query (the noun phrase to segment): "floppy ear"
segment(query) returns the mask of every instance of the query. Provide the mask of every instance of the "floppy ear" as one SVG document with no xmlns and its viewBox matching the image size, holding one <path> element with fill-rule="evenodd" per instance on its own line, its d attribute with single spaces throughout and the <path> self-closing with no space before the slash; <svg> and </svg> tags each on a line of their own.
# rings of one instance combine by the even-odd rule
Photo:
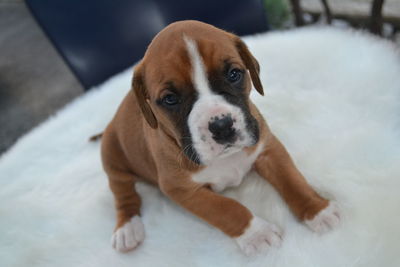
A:
<svg viewBox="0 0 400 267">
<path fill-rule="evenodd" d="M 149 125 L 154 129 L 158 128 L 158 124 L 156 119 L 154 115 L 148 102 L 149 98 L 145 85 L 143 81 L 143 77 L 141 65 L 136 65 L 134 75 L 132 81 L 132 88 L 136 96 L 139 105 L 144 117 Z"/>
<path fill-rule="evenodd" d="M 235 43 L 237 50 L 247 69 L 249 70 L 252 82 L 256 90 L 262 95 L 264 95 L 263 87 L 262 85 L 259 77 L 260 67 L 258 62 L 252 54 L 251 54 L 246 45 L 239 37 L 235 36 Z"/>
</svg>

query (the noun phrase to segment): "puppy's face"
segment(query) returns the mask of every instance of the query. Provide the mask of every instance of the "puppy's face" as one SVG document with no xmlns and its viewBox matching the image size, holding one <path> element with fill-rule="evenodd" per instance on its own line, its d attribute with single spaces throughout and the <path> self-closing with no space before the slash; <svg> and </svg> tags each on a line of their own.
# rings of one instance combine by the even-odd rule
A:
<svg viewBox="0 0 400 267">
<path fill-rule="evenodd" d="M 258 64 L 238 37 L 206 24 L 198 22 L 180 22 L 171 25 L 161 32 L 152 42 L 140 66 L 140 75 L 135 74 L 134 82 L 144 86 L 134 89 L 145 116 L 152 128 L 160 127 L 177 142 L 186 156 L 191 160 L 199 164 L 207 164 L 219 157 L 225 157 L 246 147 L 252 146 L 258 142 L 259 134 L 258 122 L 251 113 L 249 107 L 249 96 L 252 78 L 257 90 L 262 94 L 262 88 L 258 78 Z"/>
</svg>

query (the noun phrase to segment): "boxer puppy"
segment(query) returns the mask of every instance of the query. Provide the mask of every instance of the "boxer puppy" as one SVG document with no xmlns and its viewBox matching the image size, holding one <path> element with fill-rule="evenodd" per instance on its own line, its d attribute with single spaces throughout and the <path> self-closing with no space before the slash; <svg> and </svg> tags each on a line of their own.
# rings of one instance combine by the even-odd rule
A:
<svg viewBox="0 0 400 267">
<path fill-rule="evenodd" d="M 141 179 L 155 184 L 169 198 L 190 212 L 232 237 L 246 255 L 251 255 L 267 248 L 281 245 L 282 231 L 271 223 L 258 217 L 237 201 L 218 194 L 227 187 L 238 186 L 249 171 L 254 170 L 275 187 L 294 214 L 316 232 L 325 232 L 339 223 L 339 214 L 336 206 L 316 193 L 297 169 L 283 145 L 271 132 L 261 114 L 248 97 L 253 87 L 263 96 L 263 88 L 259 78 L 259 65 L 240 38 L 210 25 L 195 21 L 181 21 L 169 25 L 154 38 L 140 63 L 136 66 L 131 90 L 124 99 L 115 116 L 104 132 L 102 144 L 102 159 L 104 168 L 109 178 L 109 184 L 115 198 L 117 214 L 117 221 L 111 244 L 117 251 L 127 251 L 133 249 L 144 240 L 144 227 L 140 218 L 141 199 L 135 190 L 135 182 Z"/>
</svg>

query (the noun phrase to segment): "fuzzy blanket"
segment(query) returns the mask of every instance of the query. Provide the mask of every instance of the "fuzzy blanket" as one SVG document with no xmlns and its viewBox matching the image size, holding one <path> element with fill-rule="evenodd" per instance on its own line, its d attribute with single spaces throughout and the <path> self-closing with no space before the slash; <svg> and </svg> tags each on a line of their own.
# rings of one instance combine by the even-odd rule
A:
<svg viewBox="0 0 400 267">
<path fill-rule="evenodd" d="M 239 187 L 223 193 L 242 202 L 257 215 L 277 224 L 284 230 L 283 246 L 252 258 L 244 256 L 233 241 L 222 233 L 190 214 L 167 199 L 155 188 L 146 184 L 138 184 L 137 188 L 143 199 L 142 213 L 146 232 L 145 242 L 136 250 L 122 255 L 111 248 L 110 239 L 115 220 L 112 196 L 100 162 L 99 143 L 88 143 L 88 137 L 101 131 L 110 120 L 123 97 L 130 88 L 131 70 L 121 73 L 70 104 L 56 115 L 26 135 L 7 153 L 0 158 L 0 266 L 183 266 L 307 266 L 400 266 L 400 192 L 400 58 L 398 50 L 390 43 L 359 32 L 326 28 L 306 28 L 297 30 L 264 34 L 244 38 L 261 64 L 265 98 L 253 93 L 253 100 L 265 116 L 273 131 L 282 141 L 307 179 L 321 194 L 337 201 L 342 211 L 343 218 L 340 226 L 332 232 L 322 235 L 315 234 L 295 219 L 273 188 L 254 174 L 250 174 Z"/>
</svg>

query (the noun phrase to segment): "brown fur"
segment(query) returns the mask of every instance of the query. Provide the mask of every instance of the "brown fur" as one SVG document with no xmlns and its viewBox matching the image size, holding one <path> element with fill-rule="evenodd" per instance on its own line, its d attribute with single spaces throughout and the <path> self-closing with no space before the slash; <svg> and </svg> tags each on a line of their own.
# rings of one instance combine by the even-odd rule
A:
<svg viewBox="0 0 400 267">
<path fill-rule="evenodd" d="M 184 90 L 191 90 L 190 63 L 182 37 L 182 33 L 196 40 L 208 72 L 217 66 L 227 56 L 237 64 L 248 69 L 253 83 L 259 93 L 263 95 L 263 89 L 258 76 L 259 68 L 258 63 L 241 40 L 236 36 L 206 24 L 192 21 L 173 23 L 157 35 L 150 45 L 142 61 L 136 68 L 133 83 L 133 90 L 128 93 L 103 135 L 102 148 L 102 157 L 104 168 L 108 175 L 110 187 L 114 194 L 117 212 L 117 222 L 116 229 L 120 227 L 134 215 L 140 214 L 140 198 L 134 188 L 136 181 L 140 179 L 156 184 L 164 194 L 189 211 L 233 237 L 241 235 L 249 224 L 253 216 L 248 209 L 236 201 L 213 192 L 207 184 L 198 184 L 191 179 L 192 175 L 205 167 L 196 165 L 183 154 L 180 142 L 180 133 L 176 126 L 176 122 L 154 103 L 165 93 L 165 85 L 172 82 Z M 272 134 L 257 108 L 248 99 L 251 112 L 260 124 L 260 141 L 266 143 L 266 147 L 254 165 L 257 172 L 271 183 L 279 192 L 299 219 L 311 219 L 323 208 L 327 205 L 327 201 L 322 198 L 310 187 L 297 169 L 283 146 Z M 246 74 L 248 96 L 251 87 L 250 78 Z M 249 155 L 254 152 L 254 146 L 245 149 Z"/>
</svg>

